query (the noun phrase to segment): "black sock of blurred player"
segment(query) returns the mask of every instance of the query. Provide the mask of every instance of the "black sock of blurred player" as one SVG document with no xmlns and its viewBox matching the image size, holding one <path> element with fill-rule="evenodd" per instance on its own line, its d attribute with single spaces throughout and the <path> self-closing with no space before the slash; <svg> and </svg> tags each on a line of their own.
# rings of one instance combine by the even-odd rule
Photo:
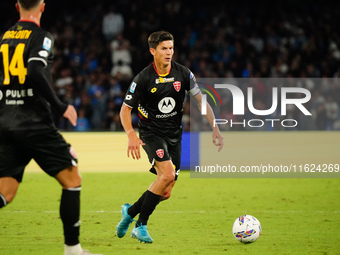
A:
<svg viewBox="0 0 340 255">
<path fill-rule="evenodd" d="M 141 209 L 143 203 L 147 192 L 144 192 L 140 198 L 128 209 L 128 214 L 133 218 L 138 214 L 140 213 Z"/>
<path fill-rule="evenodd" d="M 80 213 L 80 187 L 72 189 L 63 189 L 62 194 L 60 205 L 60 216 L 63 223 L 64 235 L 65 240 L 65 244 L 70 246 L 75 245 L 79 243 L 79 239 L 80 219 L 79 221 Z"/>
<path fill-rule="evenodd" d="M 145 197 L 140 211 L 139 218 L 136 224 L 137 227 L 141 225 L 147 225 L 147 220 L 148 222 L 149 217 L 153 212 L 155 208 L 160 201 L 161 200 L 161 196 L 159 195 L 157 195 L 148 190 L 145 193 Z"/>
</svg>

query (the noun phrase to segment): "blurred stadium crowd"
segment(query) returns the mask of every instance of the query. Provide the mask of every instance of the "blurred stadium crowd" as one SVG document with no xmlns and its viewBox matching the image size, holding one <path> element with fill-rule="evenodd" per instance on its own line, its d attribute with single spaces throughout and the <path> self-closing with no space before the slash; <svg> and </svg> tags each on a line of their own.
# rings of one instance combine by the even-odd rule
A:
<svg viewBox="0 0 340 255">
<path fill-rule="evenodd" d="M 197 77 L 213 77 L 246 78 L 253 77 L 340 78 L 340 3 L 316 0 L 310 1 L 237 1 L 202 1 L 158 0 L 138 1 L 128 0 L 106 1 L 67 0 L 47 1 L 46 12 L 42 20 L 42 27 L 52 33 L 55 39 L 55 60 L 53 68 L 53 86 L 60 99 L 76 106 L 79 116 L 78 126 L 74 129 L 62 118 L 56 118 L 56 124 L 62 130 L 75 130 L 79 131 L 106 130 L 118 131 L 122 130 L 119 117 L 119 112 L 126 90 L 134 76 L 153 61 L 148 49 L 147 38 L 150 33 L 162 29 L 171 32 L 175 38 L 175 51 L 174 60 L 190 68 Z M 308 124 L 301 125 L 300 129 L 328 130 L 340 130 L 340 83 L 328 82 L 317 84 L 308 82 L 302 85 L 312 92 L 312 98 L 308 106 L 314 117 L 308 120 Z M 18 16 L 15 12 L 15 0 L 1 4 L 0 17 L 0 33 L 17 21 Z M 273 95 L 270 88 L 258 83 L 254 89 L 262 102 Z M 189 126 L 189 108 L 185 106 L 184 128 Z M 136 125 L 138 119 L 137 115 L 133 118 Z"/>
</svg>

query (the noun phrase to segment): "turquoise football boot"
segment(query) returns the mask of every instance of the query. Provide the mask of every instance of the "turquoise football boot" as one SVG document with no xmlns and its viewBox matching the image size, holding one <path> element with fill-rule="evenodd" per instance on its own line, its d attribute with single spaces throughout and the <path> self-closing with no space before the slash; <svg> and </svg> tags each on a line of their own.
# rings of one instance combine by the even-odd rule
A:
<svg viewBox="0 0 340 255">
<path fill-rule="evenodd" d="M 132 231 L 131 235 L 132 237 L 137 239 L 139 242 L 148 243 L 152 243 L 153 241 L 153 240 L 149 234 L 147 230 L 147 226 L 145 225 L 141 225 L 137 227 L 135 226 Z"/>
<path fill-rule="evenodd" d="M 127 203 L 122 206 L 122 216 L 121 220 L 118 224 L 116 228 L 117 229 L 116 232 L 118 237 L 120 238 L 124 237 L 131 223 L 134 221 L 132 217 L 128 214 L 128 210 L 132 205 L 128 203 Z"/>
</svg>

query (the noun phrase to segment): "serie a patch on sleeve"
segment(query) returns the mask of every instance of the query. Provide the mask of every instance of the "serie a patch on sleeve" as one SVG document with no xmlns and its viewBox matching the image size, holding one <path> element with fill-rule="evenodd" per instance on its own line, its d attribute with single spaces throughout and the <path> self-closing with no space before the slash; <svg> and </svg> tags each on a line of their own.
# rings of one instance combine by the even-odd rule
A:
<svg viewBox="0 0 340 255">
<path fill-rule="evenodd" d="M 48 50 L 46 51 L 50 51 L 52 42 L 51 39 L 50 39 L 46 37 L 45 36 L 43 43 L 43 49 Z"/>
<path fill-rule="evenodd" d="M 132 83 L 129 90 L 132 94 L 133 93 L 135 92 L 135 89 L 137 85 L 135 82 L 132 82 Z"/>
</svg>

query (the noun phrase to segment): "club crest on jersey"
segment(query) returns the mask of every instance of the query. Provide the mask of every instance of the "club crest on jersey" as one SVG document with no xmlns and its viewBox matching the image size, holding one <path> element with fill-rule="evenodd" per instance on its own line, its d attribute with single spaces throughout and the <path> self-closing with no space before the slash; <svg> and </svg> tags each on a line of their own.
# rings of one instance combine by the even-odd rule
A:
<svg viewBox="0 0 340 255">
<path fill-rule="evenodd" d="M 164 150 L 163 149 L 159 149 L 156 151 L 156 155 L 157 154 L 159 158 L 163 158 L 164 156 Z"/>
<path fill-rule="evenodd" d="M 175 81 L 173 84 L 174 87 L 177 92 L 179 92 L 181 88 L 181 82 L 179 81 Z"/>
</svg>

